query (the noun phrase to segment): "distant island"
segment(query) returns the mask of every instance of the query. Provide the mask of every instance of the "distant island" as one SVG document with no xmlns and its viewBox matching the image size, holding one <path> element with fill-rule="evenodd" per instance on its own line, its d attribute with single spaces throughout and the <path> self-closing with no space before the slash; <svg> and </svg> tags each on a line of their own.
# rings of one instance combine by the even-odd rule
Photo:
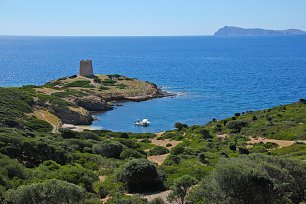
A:
<svg viewBox="0 0 306 204">
<path fill-rule="evenodd" d="M 249 28 L 251 29 L 237 27 L 231 26 L 225 26 L 214 33 L 214 36 L 257 36 L 276 35 L 306 35 L 306 32 L 301 30 L 296 29 L 278 30 L 272 30 L 257 28 Z"/>
</svg>

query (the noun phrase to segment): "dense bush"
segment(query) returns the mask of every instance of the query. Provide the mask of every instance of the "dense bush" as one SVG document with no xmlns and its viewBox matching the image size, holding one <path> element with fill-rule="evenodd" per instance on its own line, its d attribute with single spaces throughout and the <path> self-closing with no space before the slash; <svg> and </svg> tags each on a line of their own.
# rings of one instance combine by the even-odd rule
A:
<svg viewBox="0 0 306 204">
<path fill-rule="evenodd" d="M 145 159 L 133 159 L 128 162 L 124 165 L 122 170 L 118 175 L 118 179 L 126 184 L 127 190 L 130 192 L 150 192 L 154 191 L 163 190 L 164 189 L 162 176 L 159 174 L 154 164 Z"/>
<path fill-rule="evenodd" d="M 128 148 L 126 149 L 125 150 L 121 152 L 120 157 L 121 159 L 134 158 L 141 158 L 146 156 L 137 151 L 129 148 Z"/>
<path fill-rule="evenodd" d="M 183 129 L 183 128 L 187 128 L 189 126 L 187 125 L 182 123 L 176 122 L 178 123 L 175 123 L 174 127 L 178 129 L 179 131 Z"/>
<path fill-rule="evenodd" d="M 61 180 L 78 185 L 82 187 L 88 191 L 91 192 L 93 191 L 93 186 L 92 186 L 95 181 L 98 181 L 98 178 L 96 174 L 92 171 L 88 169 L 86 169 L 79 165 L 74 166 L 72 165 L 66 165 L 61 167 L 55 171 L 51 172 L 44 177 L 59 179 L 60 180 Z"/>
<path fill-rule="evenodd" d="M 18 189 L 8 191 L 6 197 L 5 202 L 9 203 L 24 204 L 38 204 L 59 203 L 81 203 L 85 196 L 85 191 L 78 186 L 67 182 L 56 180 L 49 180 L 42 183 L 33 184 L 19 187 Z"/>
<path fill-rule="evenodd" d="M 48 122 L 41 120 L 40 120 L 34 117 L 31 117 L 28 119 L 23 123 L 26 129 L 28 129 L 32 131 L 43 132 L 51 132 L 52 128 L 52 124 L 51 126 Z"/>
<path fill-rule="evenodd" d="M 149 156 L 156 155 L 161 155 L 169 153 L 169 150 L 167 148 L 160 146 L 157 146 L 153 147 L 153 148 L 149 150 L 148 154 Z"/>
<path fill-rule="evenodd" d="M 96 87 L 90 84 L 92 83 L 88 80 L 77 80 L 79 81 L 74 81 L 64 85 L 65 88 L 72 87 L 77 87 L 88 88 L 92 88 Z"/>
<path fill-rule="evenodd" d="M 120 158 L 120 154 L 123 152 L 124 148 L 122 144 L 118 142 L 112 141 L 106 141 L 93 145 L 93 152 L 100 155 L 110 158 L 114 158 L 118 159 Z"/>
<path fill-rule="evenodd" d="M 28 167 L 32 167 L 37 166 L 44 161 L 49 160 L 53 160 L 58 163 L 62 164 L 66 162 L 65 150 L 62 148 L 48 143 L 43 141 L 39 141 L 34 138 L 27 138 L 20 135 L 15 132 L 16 135 L 10 135 L 10 137 L 7 137 L 6 134 L 0 134 L 0 152 L 7 155 L 12 158 L 16 158 L 17 159 Z"/>
<path fill-rule="evenodd" d="M 171 149 L 171 154 L 176 155 L 182 154 L 184 152 L 185 148 L 183 146 L 179 145 Z"/>
<path fill-rule="evenodd" d="M 243 121 L 232 121 L 228 123 L 227 122 L 227 127 L 232 130 L 233 133 L 238 133 L 240 132 L 242 128 L 246 127 L 248 124 L 247 122 Z"/>
<path fill-rule="evenodd" d="M 209 131 L 207 129 L 203 128 L 200 128 L 198 129 L 194 132 L 200 134 L 203 139 L 209 139 L 213 137 L 211 136 Z"/>
<path fill-rule="evenodd" d="M 304 189 L 306 188 L 306 164 L 291 160 L 269 156 L 259 155 L 253 155 L 249 156 L 242 156 L 238 158 L 228 159 L 222 159 L 216 167 L 215 171 L 197 187 L 192 190 L 189 197 L 190 201 L 195 202 L 220 203 L 247 203 L 251 204 L 264 203 L 299 203 L 303 198 Z"/>
</svg>

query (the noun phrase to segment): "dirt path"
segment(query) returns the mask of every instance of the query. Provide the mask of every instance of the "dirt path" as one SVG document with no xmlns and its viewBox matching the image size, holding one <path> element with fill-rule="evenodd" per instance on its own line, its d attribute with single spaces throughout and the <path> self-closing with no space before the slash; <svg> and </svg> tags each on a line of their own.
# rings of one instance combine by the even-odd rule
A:
<svg viewBox="0 0 306 204">
<path fill-rule="evenodd" d="M 38 111 L 34 111 L 34 114 L 38 119 L 43 120 L 47 122 L 51 125 L 52 125 L 53 129 L 52 127 L 52 133 L 58 133 L 59 125 L 60 127 L 60 121 L 57 117 L 45 110 L 36 110 Z"/>
</svg>

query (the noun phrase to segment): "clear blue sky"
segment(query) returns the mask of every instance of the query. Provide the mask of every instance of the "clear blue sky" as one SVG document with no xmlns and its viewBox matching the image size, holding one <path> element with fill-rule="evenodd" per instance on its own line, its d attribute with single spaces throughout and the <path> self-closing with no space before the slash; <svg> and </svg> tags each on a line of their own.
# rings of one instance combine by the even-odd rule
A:
<svg viewBox="0 0 306 204">
<path fill-rule="evenodd" d="M 92 35 L 96 36 L 123 35 L 209 35 L 214 33 L 217 29 L 226 25 L 233 25 L 243 27 L 259 27 L 271 29 L 281 29 L 294 28 L 306 30 L 306 0 L 0 0 L 0 35 Z"/>
</svg>

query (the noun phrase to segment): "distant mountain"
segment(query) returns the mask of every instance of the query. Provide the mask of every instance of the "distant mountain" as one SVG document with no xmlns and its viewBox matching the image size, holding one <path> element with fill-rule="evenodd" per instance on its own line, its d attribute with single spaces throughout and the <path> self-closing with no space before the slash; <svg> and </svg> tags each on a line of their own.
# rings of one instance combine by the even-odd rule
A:
<svg viewBox="0 0 306 204">
<path fill-rule="evenodd" d="M 256 36 L 275 35 L 299 35 L 303 34 L 306 35 L 306 32 L 301 30 L 296 29 L 280 30 L 269 30 L 257 28 L 247 29 L 238 27 L 230 26 L 225 26 L 214 33 L 214 36 Z"/>
</svg>

